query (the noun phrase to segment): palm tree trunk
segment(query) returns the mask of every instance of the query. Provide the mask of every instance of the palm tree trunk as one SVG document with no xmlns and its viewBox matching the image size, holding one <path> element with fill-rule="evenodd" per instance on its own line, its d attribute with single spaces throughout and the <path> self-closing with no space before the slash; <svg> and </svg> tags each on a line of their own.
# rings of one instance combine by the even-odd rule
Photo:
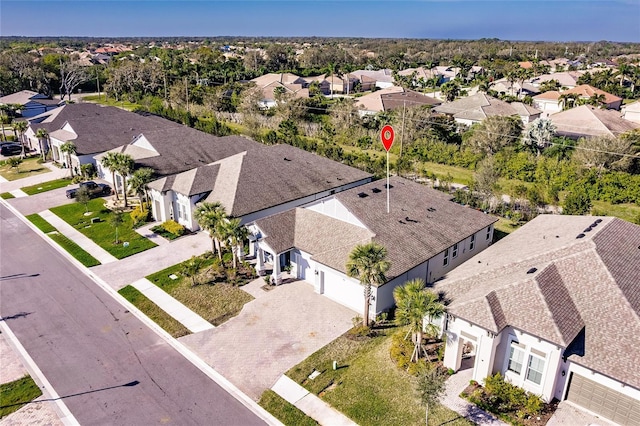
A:
<svg viewBox="0 0 640 426">
<path fill-rule="evenodd" d="M 364 304 L 365 302 L 364 309 L 364 313 L 363 324 L 365 327 L 369 327 L 369 310 L 370 306 L 371 290 L 371 285 L 372 284 L 369 283 L 365 284 L 364 293 Z"/>
<path fill-rule="evenodd" d="M 123 190 L 124 206 L 125 208 L 128 207 L 127 191 L 126 182 L 126 177 L 124 176 L 122 176 L 123 180 Z"/>
<path fill-rule="evenodd" d="M 115 171 L 112 170 L 111 172 L 112 174 L 112 181 L 116 190 L 114 191 L 116 196 L 116 200 L 119 200 L 119 197 L 116 185 L 115 175 Z"/>
</svg>

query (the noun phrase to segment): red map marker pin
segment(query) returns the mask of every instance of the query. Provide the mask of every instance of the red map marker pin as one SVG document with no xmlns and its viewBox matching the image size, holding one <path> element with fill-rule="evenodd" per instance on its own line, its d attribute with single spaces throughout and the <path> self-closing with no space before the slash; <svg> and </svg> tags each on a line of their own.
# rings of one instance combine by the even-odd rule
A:
<svg viewBox="0 0 640 426">
<path fill-rule="evenodd" d="M 393 127 L 389 125 L 386 125 L 382 128 L 381 133 L 381 139 L 384 147 L 387 152 L 389 152 L 394 140 L 394 132 Z"/>
</svg>

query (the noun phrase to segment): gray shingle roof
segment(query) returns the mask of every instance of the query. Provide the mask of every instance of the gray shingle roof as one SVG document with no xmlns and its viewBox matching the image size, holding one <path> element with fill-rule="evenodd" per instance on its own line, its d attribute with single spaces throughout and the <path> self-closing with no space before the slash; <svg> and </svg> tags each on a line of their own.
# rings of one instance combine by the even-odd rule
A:
<svg viewBox="0 0 640 426">
<path fill-rule="evenodd" d="M 513 115 L 528 116 L 540 114 L 541 111 L 523 104 L 519 103 L 510 104 L 501 100 L 491 97 L 484 93 L 477 93 L 477 94 L 459 99 L 452 102 L 443 104 L 434 108 L 434 111 L 441 113 L 449 114 L 456 118 L 480 121 L 489 116 L 509 116 Z"/>
<path fill-rule="evenodd" d="M 550 115 L 549 118 L 555 125 L 557 134 L 569 137 L 610 136 L 618 136 L 623 133 L 640 128 L 640 124 L 623 119 L 620 112 L 613 110 L 600 109 L 589 105 L 584 105 Z"/>
<path fill-rule="evenodd" d="M 449 313 L 498 333 L 508 325 L 566 348 L 585 330 L 584 354 L 570 354 L 570 360 L 640 389 L 640 372 L 637 368 L 637 347 L 640 331 L 640 226 L 614 218 L 577 216 L 542 215 L 456 269 L 435 286 L 436 291 L 443 291 L 450 302 Z"/>
</svg>

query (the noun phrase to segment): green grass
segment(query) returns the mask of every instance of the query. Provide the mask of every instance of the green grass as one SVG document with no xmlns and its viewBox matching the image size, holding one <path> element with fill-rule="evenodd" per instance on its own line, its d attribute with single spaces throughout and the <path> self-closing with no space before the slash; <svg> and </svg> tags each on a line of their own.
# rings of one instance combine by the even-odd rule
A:
<svg viewBox="0 0 640 426">
<path fill-rule="evenodd" d="M 153 242 L 135 232 L 132 227 L 133 223 L 128 213 L 123 214 L 123 222 L 118 228 L 118 236 L 119 244 L 115 244 L 115 229 L 109 222 L 109 218 L 113 213 L 104 206 L 104 199 L 98 198 L 89 201 L 87 205 L 90 215 L 85 217 L 85 206 L 80 203 L 73 203 L 53 208 L 50 210 L 94 242 L 118 259 L 121 259 L 157 246 Z M 91 218 L 100 218 L 99 222 L 91 223 Z M 122 242 L 128 242 L 129 246 L 125 247 Z"/>
<path fill-rule="evenodd" d="M 39 157 L 31 157 L 24 160 L 16 170 L 16 168 L 12 168 L 5 162 L 0 163 L 0 176 L 10 181 L 21 179 L 32 176 L 50 172 L 50 169 L 38 163 Z"/>
<path fill-rule="evenodd" d="M 33 195 L 49 191 L 67 186 L 71 183 L 71 180 L 67 178 L 63 178 L 30 186 L 22 187 L 21 190 L 29 195 Z"/>
<path fill-rule="evenodd" d="M 262 395 L 258 403 L 261 406 L 283 423 L 286 426 L 313 426 L 318 424 L 315 420 L 307 416 L 306 414 L 271 390 L 266 390 Z"/>
<path fill-rule="evenodd" d="M 46 234 L 66 251 L 86 267 L 96 266 L 101 264 L 97 259 L 87 252 L 74 242 L 64 235 L 58 232 L 57 229 L 39 215 L 37 214 L 33 214 L 25 217 L 43 232 Z"/>
<path fill-rule="evenodd" d="M 515 224 L 510 220 L 502 217 L 498 217 L 499 221 L 494 224 L 494 234 L 493 241 L 494 243 L 505 237 L 512 232 L 519 228 L 521 226 Z"/>
<path fill-rule="evenodd" d="M 16 411 L 29 402 L 43 394 L 40 389 L 30 376 L 27 375 L 12 382 L 0 385 L 0 419 Z"/>
<path fill-rule="evenodd" d="M 592 214 L 599 215 L 614 216 L 633 223 L 640 224 L 640 206 L 631 203 L 625 204 L 612 204 L 608 202 L 600 201 L 592 201 Z"/>
<path fill-rule="evenodd" d="M 425 412 L 418 399 L 415 387 L 416 379 L 396 367 L 390 357 L 391 334 L 397 330 L 393 328 L 382 331 L 382 335 L 365 341 L 353 341 L 343 335 L 315 353 L 286 373 L 291 378 L 360 425 L 396 424 L 401 425 L 423 425 Z M 438 406 L 430 410 L 429 424 L 466 425 L 472 424 L 456 413 L 442 406 Z M 312 380 L 307 378 L 315 370 L 320 371 L 321 375 Z M 336 371 L 332 369 L 333 360 L 337 361 L 339 367 Z"/>
<path fill-rule="evenodd" d="M 148 317 L 156 323 L 168 333 L 175 338 L 181 337 L 190 334 L 190 332 L 187 328 L 164 311 L 135 288 L 128 285 L 117 292 L 121 295 L 144 313 Z"/>
<path fill-rule="evenodd" d="M 126 101 L 117 101 L 112 98 L 106 98 L 106 95 L 102 94 L 103 95 L 97 95 L 87 96 L 83 97 L 83 101 L 91 102 L 100 104 L 108 106 L 112 106 L 121 108 L 130 111 L 140 106 L 139 104 L 134 103 Z"/>
<path fill-rule="evenodd" d="M 216 326 L 237 315 L 245 304 L 254 298 L 239 288 L 223 282 L 212 284 L 207 283 L 193 286 L 190 279 L 186 279 L 180 274 L 181 264 L 177 264 L 145 277 L 206 320 Z M 208 259 L 203 266 L 203 270 L 214 263 L 215 259 Z M 174 280 L 168 277 L 174 273 L 178 278 Z"/>
<path fill-rule="evenodd" d="M 12 199 L 16 197 L 12 194 L 8 192 L 5 192 L 0 194 L 0 198 L 7 200 L 8 199 Z"/>
</svg>

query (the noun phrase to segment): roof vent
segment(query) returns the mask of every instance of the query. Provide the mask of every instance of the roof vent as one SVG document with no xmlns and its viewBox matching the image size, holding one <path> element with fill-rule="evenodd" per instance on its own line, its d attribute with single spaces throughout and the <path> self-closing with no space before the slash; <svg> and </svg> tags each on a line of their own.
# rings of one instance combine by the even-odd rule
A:
<svg viewBox="0 0 640 426">
<path fill-rule="evenodd" d="M 427 208 L 427 211 L 431 212 L 435 212 L 436 210 L 436 209 L 432 207 L 428 207 L 430 208 Z"/>
<path fill-rule="evenodd" d="M 585 232 L 590 232 L 592 229 L 592 227 L 590 226 L 586 228 L 582 231 Z"/>
<path fill-rule="evenodd" d="M 598 219 L 594 222 L 598 224 L 602 222 L 602 219 Z"/>
<path fill-rule="evenodd" d="M 584 233 L 583 233 L 581 233 L 577 235 L 576 238 L 576 239 L 580 239 L 586 236 L 585 235 Z"/>
<path fill-rule="evenodd" d="M 405 221 L 408 222 L 415 223 L 419 223 L 419 221 L 417 220 L 411 219 L 407 216 L 406 218 L 405 216 Z"/>
<path fill-rule="evenodd" d="M 382 190 L 376 187 L 372 189 L 372 192 L 375 193 L 380 193 L 381 191 Z"/>
<path fill-rule="evenodd" d="M 288 157 L 284 157 L 284 161 L 289 161 L 289 162 L 293 160 L 286 158 Z"/>
<path fill-rule="evenodd" d="M 368 194 L 364 193 L 365 192 L 361 192 L 357 194 L 359 198 L 364 198 L 368 197 Z"/>
<path fill-rule="evenodd" d="M 596 222 L 593 223 L 589 226 L 592 228 L 597 226 L 599 224 Z"/>
<path fill-rule="evenodd" d="M 407 224 L 401 220 L 399 220 L 397 221 L 401 224 Z"/>
<path fill-rule="evenodd" d="M 389 189 L 394 187 L 392 186 L 394 185 L 389 184 L 385 184 L 384 187 Z"/>
<path fill-rule="evenodd" d="M 537 271 L 537 268 L 533 267 L 526 271 L 527 274 L 531 274 Z"/>
</svg>

